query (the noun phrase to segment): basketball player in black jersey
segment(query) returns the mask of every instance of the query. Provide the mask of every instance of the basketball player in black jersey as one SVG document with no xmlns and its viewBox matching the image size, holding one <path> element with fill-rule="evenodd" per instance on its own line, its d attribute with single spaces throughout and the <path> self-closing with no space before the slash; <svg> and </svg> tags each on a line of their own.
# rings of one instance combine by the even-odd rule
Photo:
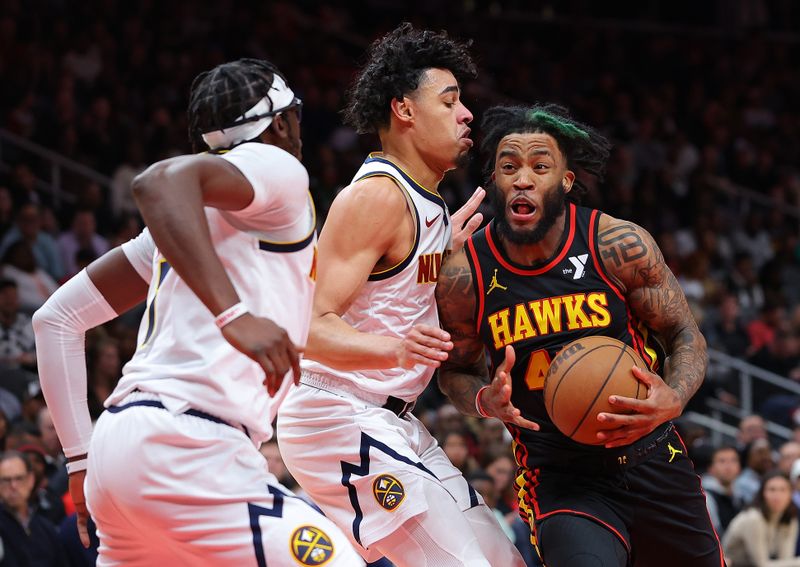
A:
<svg viewBox="0 0 800 567">
<path fill-rule="evenodd" d="M 602 178 L 610 144 L 591 128 L 570 118 L 566 110 L 554 104 L 529 107 L 496 107 L 485 113 L 483 142 L 496 218 L 448 259 L 441 271 L 436 294 L 443 327 L 451 334 L 454 347 L 440 374 L 440 386 L 463 413 L 503 419 L 513 436 L 515 456 L 519 465 L 520 511 L 530 526 L 542 558 L 548 567 L 721 567 L 724 563 L 718 539 L 709 518 L 700 485 L 685 446 L 672 425 L 703 380 L 707 346 L 692 317 L 682 291 L 652 237 L 640 226 L 576 204 L 588 187 L 576 172 Z M 646 400 L 610 396 L 615 412 L 597 416 L 604 428 L 597 436 L 597 445 L 580 445 L 560 433 L 551 422 L 543 404 L 542 386 L 550 361 L 567 342 L 593 334 L 619 339 L 635 349 L 648 366 L 631 371 L 649 389 Z M 491 356 L 492 378 L 484 358 L 487 350 Z"/>
</svg>

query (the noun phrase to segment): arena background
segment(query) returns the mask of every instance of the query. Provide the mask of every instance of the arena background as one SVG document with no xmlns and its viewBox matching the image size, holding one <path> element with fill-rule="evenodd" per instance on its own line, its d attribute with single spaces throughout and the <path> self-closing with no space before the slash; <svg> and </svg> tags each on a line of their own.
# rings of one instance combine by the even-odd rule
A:
<svg viewBox="0 0 800 567">
<path fill-rule="evenodd" d="M 794 436 L 795 412 L 800 403 L 800 360 L 800 3 L 791 0 L 641 1 L 636 2 L 432 0 L 407 4 L 377 0 L 346 2 L 138 1 L 5 0 L 0 7 L 0 254 L 4 276 L 19 283 L 22 312 L 30 315 L 51 291 L 41 272 L 57 285 L 105 250 L 137 234 L 141 224 L 130 193 L 130 180 L 149 163 L 189 151 L 185 113 L 190 82 L 197 73 L 223 61 L 245 56 L 266 58 L 277 64 L 303 102 L 304 158 L 322 223 L 333 196 L 348 183 L 367 152 L 378 148 L 374 138 L 358 136 L 339 119 L 344 93 L 370 42 L 404 20 L 472 41 L 480 72 L 478 79 L 463 86 L 463 100 L 479 121 L 486 107 L 500 103 L 558 102 L 570 108 L 576 117 L 600 128 L 615 142 L 606 181 L 591 190 L 585 203 L 641 224 L 656 237 L 667 261 L 681 283 L 713 352 L 709 375 L 683 424 L 701 473 L 713 448 L 726 440 L 746 446 L 740 419 L 753 412 L 769 418 L 765 431 L 775 451 Z M 13 396 L 2 400 L 5 448 L 22 446 L 44 465 L 35 497 L 56 523 L 63 521 L 60 450 L 42 419 L 32 346 L 24 330 L 2 324 L 0 385 Z M 500 516 L 514 518 L 507 441 L 500 426 L 462 419 L 432 386 L 416 411 L 450 448 L 451 457 L 477 482 L 487 473 Z M 95 415 L 136 345 L 137 312 L 89 334 L 90 400 Z M 482 158 L 476 152 L 469 167 L 449 174 L 439 188 L 453 211 L 482 181 Z M 34 272 L 20 266 L 20 235 L 33 232 Z M 15 310 L 3 299 L 0 314 Z"/>
</svg>

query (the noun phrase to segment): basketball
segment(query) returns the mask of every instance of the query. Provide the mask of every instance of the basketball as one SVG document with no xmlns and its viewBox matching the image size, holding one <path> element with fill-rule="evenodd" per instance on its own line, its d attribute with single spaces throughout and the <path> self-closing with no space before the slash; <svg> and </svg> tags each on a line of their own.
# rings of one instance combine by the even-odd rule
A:
<svg viewBox="0 0 800 567">
<path fill-rule="evenodd" d="M 644 399 L 647 395 L 647 387 L 634 377 L 631 371 L 631 367 L 647 368 L 638 354 L 629 346 L 613 338 L 602 336 L 592 336 L 576 340 L 566 345 L 551 362 L 544 384 L 544 398 L 546 409 L 552 421 L 563 434 L 577 442 L 590 445 L 603 445 L 595 436 L 602 424 L 596 420 L 597 413 L 614 411 L 608 402 L 609 395 L 618 395 L 631 398 Z"/>
</svg>

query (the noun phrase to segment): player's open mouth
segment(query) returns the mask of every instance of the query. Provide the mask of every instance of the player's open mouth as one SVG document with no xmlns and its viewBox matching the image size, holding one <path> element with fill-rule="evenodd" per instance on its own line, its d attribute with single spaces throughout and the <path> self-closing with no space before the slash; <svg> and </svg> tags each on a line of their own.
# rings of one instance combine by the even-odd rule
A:
<svg viewBox="0 0 800 567">
<path fill-rule="evenodd" d="M 510 219 L 517 222 L 526 222 L 531 220 L 535 215 L 537 209 L 535 205 L 526 199 L 522 198 L 515 198 L 510 205 Z"/>
</svg>

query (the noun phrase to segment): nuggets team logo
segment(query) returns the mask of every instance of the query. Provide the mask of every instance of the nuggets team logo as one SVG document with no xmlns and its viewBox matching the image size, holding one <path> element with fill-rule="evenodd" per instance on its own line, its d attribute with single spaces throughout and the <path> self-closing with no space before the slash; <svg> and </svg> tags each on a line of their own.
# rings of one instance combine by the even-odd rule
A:
<svg viewBox="0 0 800 567">
<path fill-rule="evenodd" d="M 391 475 L 386 474 L 377 477 L 373 483 L 373 493 L 379 505 L 389 511 L 393 511 L 401 504 L 405 497 L 405 491 L 401 483 Z"/>
<path fill-rule="evenodd" d="M 305 566 L 320 566 L 325 564 L 333 557 L 334 551 L 334 547 L 331 538 L 324 532 L 318 528 L 308 525 L 297 528 L 292 535 L 290 544 L 292 555 L 299 564 Z"/>
</svg>

